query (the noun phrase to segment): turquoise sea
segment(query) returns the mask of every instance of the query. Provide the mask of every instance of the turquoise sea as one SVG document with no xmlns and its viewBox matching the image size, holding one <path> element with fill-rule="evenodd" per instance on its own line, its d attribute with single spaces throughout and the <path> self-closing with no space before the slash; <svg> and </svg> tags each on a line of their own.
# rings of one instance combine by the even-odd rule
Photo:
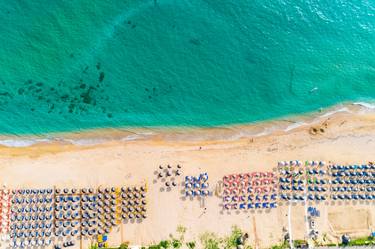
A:
<svg viewBox="0 0 375 249">
<path fill-rule="evenodd" d="M 375 0 L 155 0 L 72 0 L 50 1 L 0 0 L 0 133 L 19 134 L 33 134 L 101 127 L 146 126 L 211 126 L 252 122 L 308 112 L 347 101 L 370 101 L 375 98 Z"/>
</svg>

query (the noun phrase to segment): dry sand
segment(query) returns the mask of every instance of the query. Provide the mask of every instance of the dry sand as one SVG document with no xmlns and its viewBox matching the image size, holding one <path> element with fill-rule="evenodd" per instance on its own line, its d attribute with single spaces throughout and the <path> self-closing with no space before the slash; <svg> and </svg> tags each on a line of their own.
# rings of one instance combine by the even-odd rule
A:
<svg viewBox="0 0 375 249">
<path fill-rule="evenodd" d="M 154 173 L 159 164 L 182 164 L 184 175 L 197 175 L 202 172 L 208 172 L 210 184 L 213 190 L 225 174 L 259 171 L 272 171 L 280 160 L 324 160 L 343 164 L 348 163 L 364 163 L 374 160 L 375 144 L 375 114 L 362 112 L 351 113 L 341 112 L 330 116 L 322 117 L 307 125 L 286 132 L 275 129 L 268 134 L 261 136 L 250 135 L 255 131 L 264 131 L 264 127 L 274 127 L 269 124 L 212 129 L 154 131 L 152 136 L 140 136 L 134 140 L 118 138 L 130 132 L 107 131 L 84 134 L 67 135 L 65 140 L 38 144 L 21 148 L 0 147 L 0 182 L 6 183 L 9 188 L 56 187 L 123 186 L 147 182 L 149 187 L 148 198 L 148 218 L 140 223 L 127 223 L 115 229 L 109 236 L 109 245 L 120 245 L 121 241 L 129 241 L 133 244 L 145 245 L 168 238 L 169 234 L 176 234 L 176 228 L 180 225 L 187 227 L 186 240 L 198 239 L 199 235 L 207 231 L 222 235 L 228 235 L 235 224 L 250 234 L 250 244 L 254 247 L 265 248 L 282 240 L 284 228 L 288 228 L 288 206 L 284 205 L 270 211 L 222 212 L 221 199 L 215 196 L 207 198 L 203 201 L 186 199 L 181 195 L 182 185 L 170 191 L 161 191 L 161 183 L 153 181 L 157 178 Z M 345 232 L 355 235 L 368 235 L 375 223 L 374 203 L 327 203 L 316 205 L 321 213 L 321 217 L 315 222 L 321 236 L 333 241 Z M 304 218 L 304 207 L 300 204 L 291 206 L 291 224 L 294 239 L 304 239 L 306 232 L 306 224 Z M 80 136 L 87 138 L 99 138 L 100 143 L 92 145 L 75 145 L 68 143 L 66 139 L 76 139 Z M 90 241 L 84 241 L 83 248 L 87 248 Z M 313 135 L 312 127 L 319 131 Z M 288 121 L 279 121 L 285 125 Z"/>
</svg>

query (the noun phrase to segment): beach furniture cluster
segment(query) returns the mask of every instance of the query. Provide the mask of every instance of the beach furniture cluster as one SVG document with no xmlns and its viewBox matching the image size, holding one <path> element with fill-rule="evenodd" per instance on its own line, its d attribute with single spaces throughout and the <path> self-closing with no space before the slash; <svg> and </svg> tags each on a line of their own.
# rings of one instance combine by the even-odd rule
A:
<svg viewBox="0 0 375 249">
<path fill-rule="evenodd" d="M 277 206 L 276 199 L 277 201 L 276 186 L 276 179 L 272 172 L 254 172 L 252 173 L 227 175 L 223 177 L 223 208 L 226 210 L 240 210 L 268 208 L 276 208 Z"/>
<path fill-rule="evenodd" d="M 297 160 L 291 161 L 282 161 L 278 163 L 279 183 L 279 191 L 280 199 L 284 201 L 306 201 L 305 184 L 306 179 L 305 176 L 305 169 L 301 161 Z"/>
<path fill-rule="evenodd" d="M 328 199 L 329 195 L 328 196 L 329 186 L 330 180 L 328 172 L 327 163 L 323 161 L 305 161 L 306 172 L 307 192 L 308 192 L 307 199 L 310 201 L 324 201 Z"/>
<path fill-rule="evenodd" d="M 91 188 L 82 188 L 79 195 L 76 197 L 80 197 L 80 233 L 82 237 L 91 237 L 99 233 L 103 233 L 103 230 L 98 227 L 99 224 L 98 219 L 100 209 L 98 208 L 99 203 L 98 199 L 99 195 L 95 189 Z"/>
<path fill-rule="evenodd" d="M 253 197 L 251 201 L 253 202 L 255 208 L 269 208 L 277 208 L 277 179 L 273 172 L 253 172 L 252 175 L 252 183 L 253 193 L 252 197 Z"/>
<path fill-rule="evenodd" d="M 369 201 L 375 200 L 375 165 L 371 164 L 355 165 L 339 165 L 335 164 L 330 166 L 331 182 L 331 200 L 343 200 L 348 201 L 352 200 Z"/>
<path fill-rule="evenodd" d="M 51 244 L 51 240 L 53 228 L 53 215 L 54 211 L 53 204 L 53 189 L 21 189 L 19 190 L 12 190 L 12 194 L 10 224 L 10 229 L 11 247 L 24 247 L 47 246 Z"/>
<path fill-rule="evenodd" d="M 91 188 L 75 189 L 77 188 L 51 189 L 18 189 L 10 191 L 5 189 L 0 190 L 0 215 L 1 233 L 9 235 L 11 248 L 45 247 L 50 245 L 55 237 L 59 242 L 64 240 L 67 247 L 74 242 L 73 238 L 93 238 L 97 236 L 105 236 L 110 233 L 112 228 L 128 220 L 136 220 L 140 221 L 146 218 L 146 207 L 147 203 L 146 198 L 147 186 L 144 184 L 137 186 L 117 188 L 113 187 L 95 189 Z"/>
<path fill-rule="evenodd" d="M 55 189 L 55 237 L 71 237 L 73 238 L 77 236 L 95 235 L 97 231 L 95 227 L 91 227 L 96 224 L 95 216 L 96 217 L 95 207 L 96 197 L 85 194 L 80 190 L 74 188 L 70 189 L 67 188 L 63 189 Z M 94 190 L 90 189 L 91 194 L 94 195 Z"/>
<path fill-rule="evenodd" d="M 312 201 L 341 200 L 345 201 L 356 200 L 368 201 L 375 200 L 375 167 L 372 163 L 359 165 L 346 165 L 328 164 L 323 161 L 306 161 L 304 165 L 299 161 L 283 161 L 278 163 L 279 183 L 279 194 L 281 200 L 294 201 Z"/>
<path fill-rule="evenodd" d="M 4 189 L 0 189 L 0 232 L 2 239 L 5 239 L 7 233 L 8 235 L 10 223 L 11 207 L 11 195 L 10 190 L 9 190 L 5 188 Z"/>
<path fill-rule="evenodd" d="M 128 187 L 123 187 L 119 193 L 119 199 L 118 204 L 119 216 L 120 220 L 124 221 L 137 219 L 138 220 L 142 220 L 147 218 L 146 209 L 147 202 L 146 197 L 147 187 L 145 184 L 140 186 Z"/>
<path fill-rule="evenodd" d="M 97 223 L 98 221 L 99 234 L 102 234 L 111 232 L 112 228 L 118 225 L 121 221 L 121 196 L 120 190 L 114 187 L 110 188 L 109 187 L 105 188 L 98 188 L 97 201 L 98 211 L 97 209 L 98 216 Z"/>
<path fill-rule="evenodd" d="M 181 177 L 183 173 L 182 170 L 182 166 L 178 164 L 175 166 L 170 165 L 168 164 L 167 166 L 159 165 L 159 166 L 156 172 L 158 180 L 159 180 L 163 183 L 166 188 L 173 188 L 177 186 L 178 184 L 176 180 L 176 178 Z"/>
<path fill-rule="evenodd" d="M 147 184 L 137 186 L 86 188 L 78 189 L 74 188 L 24 189 L 9 190 L 5 188 L 0 190 L 0 234 L 6 234 L 10 240 L 10 248 L 45 247 L 51 245 L 54 238 L 58 241 L 64 241 L 66 247 L 73 243 L 75 238 L 106 238 L 113 228 L 128 221 L 141 221 L 147 217 Z M 271 209 L 276 208 L 278 200 L 298 202 L 311 201 L 341 200 L 346 201 L 352 200 L 369 201 L 375 200 L 375 165 L 371 163 L 358 165 L 341 165 L 329 163 L 322 161 L 307 161 L 303 163 L 297 160 L 279 162 L 276 172 L 256 172 L 226 175 L 222 180 L 222 192 L 223 210 Z M 211 196 L 208 173 L 204 172 L 196 176 L 185 176 L 184 187 L 184 193 L 186 197 L 203 197 Z M 178 186 L 176 179 L 182 176 L 182 166 L 174 166 L 159 166 L 157 176 L 165 186 L 170 188 Z M 319 212 L 314 208 L 308 207 L 309 222 L 314 225 L 314 217 L 319 216 Z M 313 225 L 310 226 L 311 233 L 317 235 Z"/>
<path fill-rule="evenodd" d="M 198 177 L 192 176 L 185 176 L 185 196 L 188 197 L 204 197 L 209 196 L 211 192 L 209 191 L 208 174 L 206 173 L 200 173 Z"/>
</svg>

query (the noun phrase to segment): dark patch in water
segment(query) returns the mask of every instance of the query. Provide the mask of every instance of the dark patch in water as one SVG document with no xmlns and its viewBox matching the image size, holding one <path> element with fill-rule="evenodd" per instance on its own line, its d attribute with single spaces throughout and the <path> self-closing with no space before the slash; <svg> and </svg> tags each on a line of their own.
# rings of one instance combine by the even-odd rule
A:
<svg viewBox="0 0 375 249">
<path fill-rule="evenodd" d="M 99 61 L 96 65 L 97 70 L 100 70 L 101 68 L 101 63 Z"/>
<path fill-rule="evenodd" d="M 100 72 L 99 78 L 99 82 L 102 82 L 103 81 L 105 76 L 104 72 Z"/>
<path fill-rule="evenodd" d="M 22 88 L 19 88 L 18 90 L 18 94 L 21 95 L 26 91 Z"/>
<path fill-rule="evenodd" d="M 90 104 L 92 100 L 91 93 L 91 92 L 93 89 L 91 86 L 88 90 L 82 93 L 81 93 L 80 97 L 81 96 L 83 103 L 88 104 Z"/>
<path fill-rule="evenodd" d="M 12 95 L 8 92 L 0 92 L 0 96 L 10 97 L 11 99 Z"/>
<path fill-rule="evenodd" d="M 66 101 L 68 100 L 69 96 L 68 94 L 65 94 L 61 96 L 60 99 L 65 102 Z"/>
<path fill-rule="evenodd" d="M 201 41 L 199 39 L 193 38 L 189 40 L 189 43 L 197 46 L 201 45 Z"/>
<path fill-rule="evenodd" d="M 82 72 L 86 74 L 88 69 L 89 69 L 89 66 L 86 66 Z"/>
</svg>

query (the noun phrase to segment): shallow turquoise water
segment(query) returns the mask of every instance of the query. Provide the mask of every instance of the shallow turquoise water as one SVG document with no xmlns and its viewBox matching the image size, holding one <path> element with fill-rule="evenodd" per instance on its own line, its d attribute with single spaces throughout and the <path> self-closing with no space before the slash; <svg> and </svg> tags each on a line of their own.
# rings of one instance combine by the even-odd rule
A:
<svg viewBox="0 0 375 249">
<path fill-rule="evenodd" d="M 44 1 L 0 0 L 0 132 L 18 134 L 76 130 L 86 128 L 102 127 L 174 125 L 210 126 L 272 119 L 287 115 L 309 112 L 345 101 L 370 100 L 375 98 L 375 0 L 354 1 L 336 0 L 327 1 L 307 0 L 261 0 L 170 0 L 118 1 L 96 0 Z"/>
</svg>

